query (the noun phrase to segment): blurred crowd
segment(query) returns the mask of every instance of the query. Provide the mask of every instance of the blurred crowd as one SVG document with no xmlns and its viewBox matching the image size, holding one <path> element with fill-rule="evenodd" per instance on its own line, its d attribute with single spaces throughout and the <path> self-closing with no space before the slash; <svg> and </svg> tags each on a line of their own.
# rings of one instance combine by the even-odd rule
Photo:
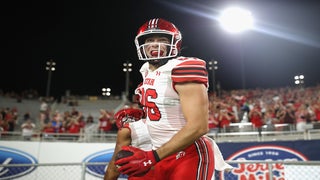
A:
<svg viewBox="0 0 320 180">
<path fill-rule="evenodd" d="M 80 133 L 115 133 L 117 130 L 113 114 L 114 114 L 113 110 L 103 109 L 96 109 L 99 113 L 99 117 L 94 116 L 90 114 L 85 115 L 80 111 L 78 110 L 76 105 L 68 106 L 70 108 L 60 111 L 53 108 L 54 104 L 54 100 L 46 98 L 40 98 L 39 101 L 40 106 L 39 109 L 39 113 L 35 115 L 30 112 L 26 112 L 21 115 L 17 107 L 0 107 L 0 135 L 7 135 L 14 134 L 18 132 L 22 132 L 23 139 L 27 140 L 31 139 L 33 134 L 37 133 L 46 138 L 53 138 L 55 133 L 66 134 L 65 137 L 75 137 L 76 140 Z M 96 114 L 96 112 L 91 112 Z"/>
<path fill-rule="evenodd" d="M 209 111 L 209 124 L 210 132 L 228 132 L 232 123 L 251 123 L 253 127 L 261 133 L 263 127 L 269 131 L 282 130 L 281 126 L 277 128 L 276 124 L 289 124 L 294 130 L 303 131 L 310 127 L 310 124 L 320 123 L 320 86 L 312 87 L 288 87 L 268 89 L 256 89 L 238 90 L 222 91 L 218 93 L 209 93 L 210 104 Z M 95 119 L 91 114 L 85 115 L 76 108 L 78 106 L 72 106 L 71 110 L 66 110 L 62 112 L 51 110 L 51 99 L 40 99 L 39 115 L 33 118 L 29 112 L 25 112 L 20 116 L 19 111 L 16 107 L 0 107 L 0 130 L 2 135 L 8 132 L 21 131 L 25 140 L 29 140 L 35 130 L 40 131 L 43 135 L 47 135 L 51 133 L 58 133 L 79 134 L 80 132 L 89 133 L 115 133 L 117 129 L 116 123 L 114 117 L 114 110 L 106 109 L 98 109 L 100 116 Z M 131 105 L 136 107 L 136 104 Z"/>
<path fill-rule="evenodd" d="M 210 100 L 210 110 L 209 127 L 212 129 L 228 129 L 231 123 L 250 122 L 260 133 L 263 126 L 267 126 L 267 130 L 283 130 L 280 128 L 276 129 L 275 124 L 283 124 L 283 123 L 291 125 L 296 131 L 303 131 L 311 126 L 307 124 L 320 123 L 320 86 L 316 86 L 314 87 L 294 87 L 296 88 L 289 87 L 269 89 L 259 89 L 241 90 L 223 91 L 219 93 L 213 93 L 209 94 Z"/>
</svg>

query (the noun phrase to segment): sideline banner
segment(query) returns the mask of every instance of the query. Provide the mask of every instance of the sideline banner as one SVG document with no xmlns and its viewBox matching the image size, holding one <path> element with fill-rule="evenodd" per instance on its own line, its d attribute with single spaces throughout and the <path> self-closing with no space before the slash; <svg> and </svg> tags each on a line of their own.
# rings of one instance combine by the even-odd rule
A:
<svg viewBox="0 0 320 180">
<path fill-rule="evenodd" d="M 45 142 L 5 141 L 0 141 L 0 161 L 2 165 L 11 164 L 24 164 L 53 163 L 92 163 L 99 162 L 106 163 L 110 161 L 113 154 L 115 143 L 89 143 L 67 142 Z M 300 140 L 296 141 L 283 141 L 261 142 L 239 142 L 217 143 L 225 160 L 230 161 L 248 161 L 252 160 L 271 161 L 320 161 L 320 140 Z M 67 172 L 69 171 L 66 167 L 60 166 L 53 168 L 38 168 L 35 166 L 27 166 L 23 168 L 10 167 L 8 168 L 0 168 L 0 179 L 9 179 L 38 180 L 41 174 L 48 174 L 51 170 L 55 172 L 55 176 L 61 179 L 75 179 L 75 176 L 79 176 L 83 173 L 80 168 L 71 170 L 70 173 L 56 173 L 59 172 Z M 229 173 L 225 174 L 221 171 L 219 174 L 220 179 L 250 179 L 255 180 L 268 178 L 268 169 L 266 163 L 245 164 L 235 163 L 231 165 L 235 168 Z M 313 167 L 307 168 L 297 165 L 283 165 L 283 163 L 278 163 L 273 166 L 272 170 L 276 179 L 285 179 L 295 178 L 304 179 L 306 174 L 311 178 L 311 175 L 320 174 L 320 167 Z M 107 165 L 98 166 L 88 166 L 86 169 L 86 179 L 102 179 Z M 300 168 L 304 169 L 304 173 L 296 174 L 296 172 L 302 172 Z M 123 175 L 121 178 L 126 179 Z"/>
<path fill-rule="evenodd" d="M 282 141 L 260 142 L 245 142 L 223 143 L 218 144 L 226 161 L 248 161 L 252 160 L 263 161 L 280 161 L 280 162 L 272 165 L 272 169 L 273 179 L 316 179 L 320 173 L 320 167 L 318 166 L 285 165 L 281 162 L 285 161 L 289 162 L 300 161 L 320 161 L 320 140 L 299 140 L 295 141 Z M 269 167 L 264 163 L 254 163 L 250 164 L 240 163 L 231 164 L 235 168 L 229 173 L 220 172 L 220 179 L 236 180 L 243 179 L 257 180 L 264 179 L 269 179 Z"/>
<path fill-rule="evenodd" d="M 295 141 L 281 141 L 259 142 L 239 142 L 217 143 L 223 155 L 226 160 L 235 160 L 235 158 L 243 158 L 247 160 L 264 160 L 268 159 L 275 160 L 283 160 L 289 158 L 297 158 L 302 160 L 319 161 L 320 157 L 319 153 L 320 151 L 320 140 L 299 140 Z"/>
</svg>

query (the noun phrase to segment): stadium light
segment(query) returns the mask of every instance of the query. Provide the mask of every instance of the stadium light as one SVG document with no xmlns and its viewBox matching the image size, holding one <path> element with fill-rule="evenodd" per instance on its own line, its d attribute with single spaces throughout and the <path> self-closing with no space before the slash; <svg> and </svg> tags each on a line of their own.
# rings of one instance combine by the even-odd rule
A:
<svg viewBox="0 0 320 180">
<path fill-rule="evenodd" d="M 129 80 L 130 76 L 129 75 L 132 70 L 132 62 L 131 64 L 128 60 L 127 62 L 123 63 L 123 72 L 127 73 L 126 74 L 125 90 L 126 99 L 127 97 L 128 99 L 129 91 Z"/>
<path fill-rule="evenodd" d="M 212 73 L 212 84 L 213 86 L 212 91 L 215 92 L 216 92 L 216 85 L 215 76 L 215 72 L 218 68 L 218 61 L 214 60 L 210 60 L 208 63 L 209 67 L 208 68 Z"/>
<path fill-rule="evenodd" d="M 109 96 L 107 97 L 111 96 L 111 88 L 102 88 L 102 96 Z"/>
<path fill-rule="evenodd" d="M 237 7 L 232 7 L 225 9 L 221 14 L 218 20 L 223 29 L 230 33 L 234 34 L 238 34 L 245 31 L 253 28 L 254 20 L 252 15 L 250 11 Z M 245 89 L 246 87 L 245 73 L 245 69 L 243 53 L 242 46 L 243 46 L 241 37 L 240 36 L 241 46 L 241 53 L 240 57 L 241 61 L 241 72 L 242 88 Z"/>
<path fill-rule="evenodd" d="M 223 11 L 219 19 L 219 21 L 223 28 L 224 29 L 229 32 L 232 33 L 239 33 L 247 30 L 252 28 L 253 26 L 253 17 L 250 11 L 236 7 L 230 7 L 232 8 L 228 8 Z"/>
<path fill-rule="evenodd" d="M 297 85 L 303 86 L 304 82 L 304 77 L 305 79 L 304 75 L 300 74 L 302 75 L 298 75 L 294 76 L 294 83 Z"/>
<path fill-rule="evenodd" d="M 46 69 L 48 72 L 47 88 L 46 89 L 46 97 L 49 97 L 50 95 L 51 80 L 52 76 L 52 72 L 56 70 L 55 67 L 56 63 L 51 59 L 50 60 L 46 62 Z"/>
</svg>

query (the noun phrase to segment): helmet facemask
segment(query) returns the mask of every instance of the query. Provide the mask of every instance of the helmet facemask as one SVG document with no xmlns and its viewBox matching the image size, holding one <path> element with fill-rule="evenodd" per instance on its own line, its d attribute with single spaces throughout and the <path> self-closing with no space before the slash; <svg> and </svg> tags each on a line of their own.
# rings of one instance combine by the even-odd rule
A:
<svg viewBox="0 0 320 180">
<path fill-rule="evenodd" d="M 175 57 L 178 55 L 178 50 L 176 44 L 176 43 L 172 34 L 168 35 L 169 34 L 150 33 L 149 34 L 145 34 L 137 37 L 135 42 L 136 42 L 138 56 L 140 60 L 144 60 L 146 61 L 153 60 L 166 59 L 170 58 Z M 145 43 L 145 39 L 148 37 L 153 36 L 151 35 L 162 37 L 160 36 L 165 36 L 169 39 L 169 43 L 155 42 L 149 43 Z M 158 54 L 153 54 L 152 57 L 147 56 L 146 48 L 151 45 L 153 46 L 157 46 L 158 48 L 159 49 L 155 52 Z M 160 48 L 165 47 L 166 47 L 166 54 L 163 54 L 163 50 Z"/>
<path fill-rule="evenodd" d="M 135 39 L 135 43 L 139 60 L 147 61 L 158 60 L 167 60 L 174 57 L 178 56 L 178 55 L 180 51 L 182 38 L 180 31 L 171 23 L 165 20 L 161 19 L 151 19 L 146 23 L 139 29 L 138 34 Z M 156 42 L 148 43 L 145 41 L 148 37 L 149 38 L 155 36 L 160 37 L 164 37 L 168 38 L 169 42 L 170 43 Z M 157 54 L 152 55 L 152 57 L 148 57 L 147 54 L 147 47 L 152 44 L 155 46 L 156 43 L 158 47 L 158 49 Z M 161 48 L 165 46 L 166 48 L 167 53 L 165 54 L 162 53 Z"/>
</svg>

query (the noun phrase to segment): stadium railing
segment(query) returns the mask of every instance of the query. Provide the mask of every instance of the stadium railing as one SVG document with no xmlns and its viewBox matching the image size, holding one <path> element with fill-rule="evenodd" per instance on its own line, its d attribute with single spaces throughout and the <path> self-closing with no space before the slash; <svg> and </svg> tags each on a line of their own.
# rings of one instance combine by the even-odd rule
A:
<svg viewBox="0 0 320 180">
<path fill-rule="evenodd" d="M 283 140 L 307 140 L 320 139 L 320 129 L 307 129 L 304 131 L 298 131 L 294 130 L 290 131 L 261 131 L 261 137 L 257 131 L 235 132 L 222 132 L 208 133 L 207 135 L 213 138 L 218 142 L 253 142 Z M 108 133 L 86 133 L 82 132 L 77 134 L 67 133 L 51 133 L 35 132 L 32 136 L 31 141 L 58 141 L 89 142 L 115 142 L 117 134 L 113 131 Z M 2 140 L 8 140 L 12 141 L 19 140 L 23 140 L 22 132 L 18 131 L 12 132 L 2 132 L 0 138 Z"/>
</svg>

